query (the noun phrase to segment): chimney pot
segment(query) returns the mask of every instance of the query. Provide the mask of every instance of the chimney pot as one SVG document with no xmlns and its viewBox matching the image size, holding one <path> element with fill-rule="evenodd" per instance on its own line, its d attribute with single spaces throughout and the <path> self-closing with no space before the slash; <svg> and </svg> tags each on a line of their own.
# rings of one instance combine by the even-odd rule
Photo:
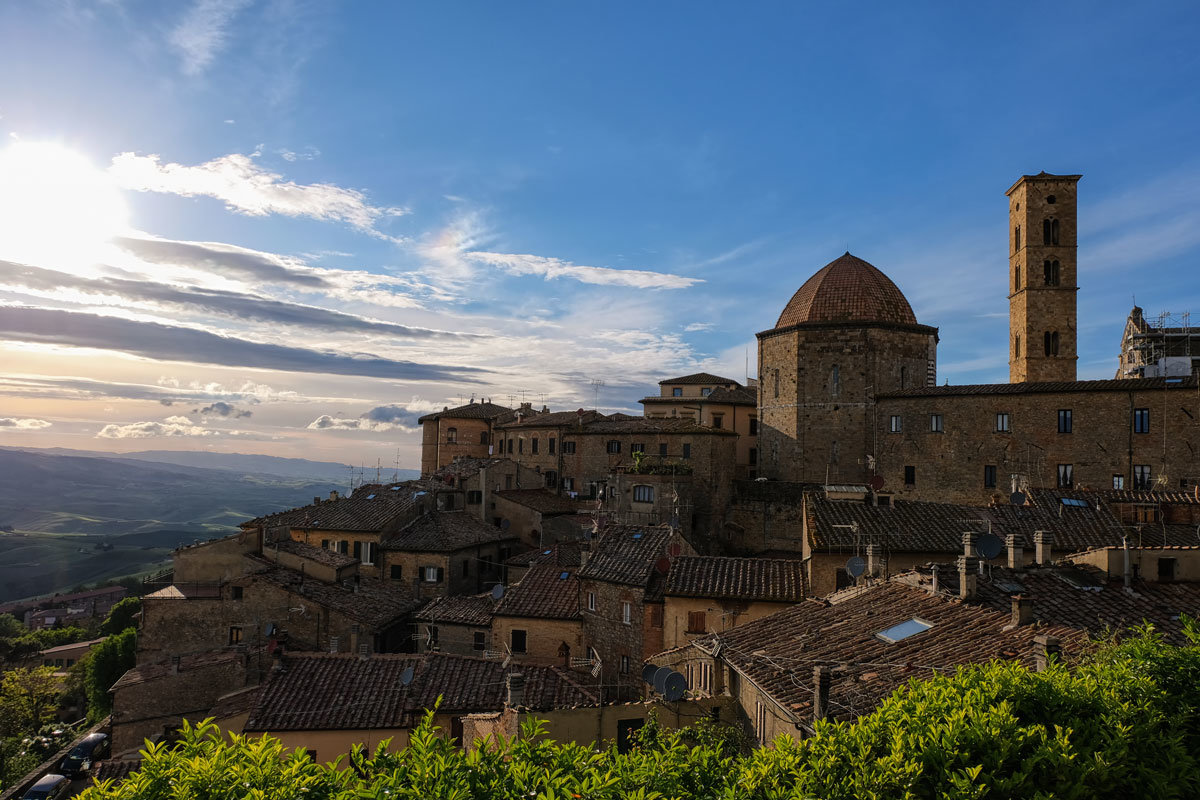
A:
<svg viewBox="0 0 1200 800">
<path fill-rule="evenodd" d="M 976 555 L 975 549 L 975 545 L 977 534 L 971 531 L 962 533 L 963 555 L 968 557 L 972 557 Z"/>
<path fill-rule="evenodd" d="M 1022 626 L 1031 624 L 1033 621 L 1033 612 L 1032 599 L 1023 594 L 1019 594 L 1011 597 L 1011 624 L 1014 626 Z"/>
<path fill-rule="evenodd" d="M 1048 667 L 1050 659 L 1061 656 L 1061 644 L 1058 638 L 1050 635 L 1041 634 L 1034 637 L 1033 642 L 1035 669 L 1039 672 L 1045 671 Z"/>
<path fill-rule="evenodd" d="M 938 593 L 940 588 L 939 583 L 939 573 L 940 569 L 939 565 L 935 564 L 931 566 L 931 580 L 930 593 L 934 595 Z"/>
<path fill-rule="evenodd" d="M 313 503 L 313 505 L 319 505 L 322 499 L 318 496 L 314 496 Z"/>
<path fill-rule="evenodd" d="M 525 678 L 523 673 L 509 673 L 506 677 L 506 682 L 507 696 L 506 705 L 511 708 L 516 708 L 523 705 L 524 700 Z"/>
<path fill-rule="evenodd" d="M 964 555 L 958 558 L 959 587 L 959 596 L 963 599 L 969 599 L 974 597 L 976 592 L 977 573 L 979 564 L 979 558 Z"/>
<path fill-rule="evenodd" d="M 832 669 L 827 666 L 816 666 L 814 672 L 813 721 L 829 719 L 829 699 L 832 677 Z"/>
<path fill-rule="evenodd" d="M 329 497 L 331 501 L 335 501 L 337 500 L 339 495 L 337 490 L 332 490 Z"/>
<path fill-rule="evenodd" d="M 1008 568 L 1018 570 L 1024 568 L 1023 542 L 1020 534 L 1010 534 L 1006 536 L 1006 546 L 1008 557 Z"/>
<path fill-rule="evenodd" d="M 868 544 L 866 548 L 867 575 L 872 577 L 877 576 L 882 573 L 881 564 L 881 547 L 877 544 Z"/>
<path fill-rule="evenodd" d="M 1034 531 L 1035 556 L 1034 560 L 1037 565 L 1050 564 L 1052 560 L 1052 552 L 1054 541 L 1054 536 L 1052 532 L 1046 531 Z"/>
</svg>

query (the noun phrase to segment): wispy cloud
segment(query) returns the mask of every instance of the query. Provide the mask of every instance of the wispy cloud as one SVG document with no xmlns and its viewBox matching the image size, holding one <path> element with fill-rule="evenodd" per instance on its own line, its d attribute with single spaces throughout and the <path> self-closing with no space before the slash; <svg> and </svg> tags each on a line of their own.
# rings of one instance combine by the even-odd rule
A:
<svg viewBox="0 0 1200 800">
<path fill-rule="evenodd" d="M 356 418 L 342 418 L 323 414 L 306 427 L 311 430 L 360 431 L 379 432 L 393 430 L 409 432 L 417 430 L 418 426 L 417 422 L 420 412 L 394 404 L 374 408 Z"/>
<path fill-rule="evenodd" d="M 250 4 L 250 0 L 198 0 L 186 13 L 180 22 L 169 34 L 168 41 L 181 57 L 184 74 L 195 76 L 202 74 L 211 64 L 219 52 L 225 48 L 230 37 L 230 28 L 237 15 Z"/>
<path fill-rule="evenodd" d="M 39 430 L 51 427 L 52 423 L 45 420 L 33 418 L 9 418 L 0 418 L 0 431 L 7 430 L 20 430 L 24 431 L 35 430 Z"/>
<path fill-rule="evenodd" d="M 324 277 L 301 261 L 270 253 L 214 242 L 197 242 L 152 238 L 117 237 L 112 241 L 120 248 L 141 259 L 152 263 L 177 265 L 258 283 L 289 284 L 304 287 L 323 287 L 329 284 Z"/>
<path fill-rule="evenodd" d="M 114 157 L 109 172 L 122 187 L 133 190 L 174 194 L 187 197 L 206 196 L 221 200 L 229 210 L 251 216 L 280 215 L 341 222 L 370 235 L 391 241 L 402 241 L 378 230 L 376 226 L 382 219 L 407 214 L 406 208 L 372 206 L 364 192 L 326 183 L 298 184 L 258 165 L 252 155 L 230 154 L 193 166 L 176 163 L 162 163 L 158 155 L 143 155 L 127 152 Z"/>
<path fill-rule="evenodd" d="M 144 421 L 121 425 L 115 424 L 105 425 L 97 434 L 97 438 L 118 439 L 135 439 L 169 437 L 214 437 L 224 435 L 240 436 L 242 432 L 214 429 L 195 424 L 185 416 L 171 416 L 162 421 Z"/>
<path fill-rule="evenodd" d="M 475 368 L 419 363 L 382 358 L 365 354 L 345 354 L 276 345 L 217 335 L 201 330 L 92 314 L 31 307 L 0 307 L 0 339 L 85 348 L 112 350 L 146 358 L 182 362 L 215 364 L 295 372 L 315 372 L 406 380 L 474 381 L 484 371 Z"/>
</svg>

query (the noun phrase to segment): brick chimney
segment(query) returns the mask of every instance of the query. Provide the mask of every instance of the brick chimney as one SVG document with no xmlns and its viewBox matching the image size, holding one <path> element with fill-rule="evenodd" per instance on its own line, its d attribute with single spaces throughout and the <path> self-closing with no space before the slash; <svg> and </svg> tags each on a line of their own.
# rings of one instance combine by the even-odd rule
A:
<svg viewBox="0 0 1200 800">
<path fill-rule="evenodd" d="M 964 555 L 958 557 L 959 596 L 963 599 L 969 599 L 974 597 L 976 593 L 976 584 L 979 561 L 977 557 Z"/>
<path fill-rule="evenodd" d="M 868 544 L 866 547 L 866 573 L 868 577 L 874 577 L 882 574 L 882 567 L 881 546 L 877 544 Z"/>
<path fill-rule="evenodd" d="M 832 669 L 827 666 L 818 666 L 814 667 L 813 680 L 814 685 L 813 694 L 813 721 L 828 719 L 830 715 L 829 708 L 829 699 L 832 676 Z"/>
<path fill-rule="evenodd" d="M 976 557 L 975 544 L 977 537 L 977 533 L 968 531 L 962 534 L 963 551 L 963 555 L 969 557 Z"/>
<path fill-rule="evenodd" d="M 1035 667 L 1036 671 L 1041 672 L 1047 669 L 1051 657 L 1057 658 L 1061 656 L 1061 645 L 1058 637 L 1042 634 L 1034 637 L 1033 644 Z"/>
<path fill-rule="evenodd" d="M 1011 597 L 1011 626 L 1016 627 L 1032 624 L 1033 620 L 1033 612 L 1032 599 L 1022 593 Z"/>
<path fill-rule="evenodd" d="M 339 499 L 339 494 L 337 490 L 332 490 L 330 493 L 329 498 L 331 501 L 335 501 Z"/>
<path fill-rule="evenodd" d="M 1050 564 L 1052 560 L 1052 550 L 1054 542 L 1054 536 L 1052 532 L 1046 531 L 1035 531 L 1034 536 L 1035 554 L 1034 563 L 1039 565 Z"/>
<path fill-rule="evenodd" d="M 1008 568 L 1016 570 L 1024 568 L 1023 541 L 1019 534 L 1010 534 L 1006 536 L 1007 564 Z"/>
<path fill-rule="evenodd" d="M 517 673 L 509 673 L 506 677 L 506 687 L 507 693 L 506 702 L 506 706 L 510 708 L 516 708 L 522 706 L 524 701 L 525 679 L 523 673 L 515 672 Z"/>
</svg>

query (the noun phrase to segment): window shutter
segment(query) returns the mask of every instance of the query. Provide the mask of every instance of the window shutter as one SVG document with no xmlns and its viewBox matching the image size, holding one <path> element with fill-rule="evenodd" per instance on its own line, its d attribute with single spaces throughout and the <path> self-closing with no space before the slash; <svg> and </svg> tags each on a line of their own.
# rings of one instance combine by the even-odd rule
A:
<svg viewBox="0 0 1200 800">
<path fill-rule="evenodd" d="M 437 567 L 437 580 L 439 583 L 444 581 L 445 571 L 443 567 Z"/>
<path fill-rule="evenodd" d="M 356 540 L 353 544 L 353 557 L 357 560 L 361 560 L 362 552 L 362 543 Z"/>
</svg>

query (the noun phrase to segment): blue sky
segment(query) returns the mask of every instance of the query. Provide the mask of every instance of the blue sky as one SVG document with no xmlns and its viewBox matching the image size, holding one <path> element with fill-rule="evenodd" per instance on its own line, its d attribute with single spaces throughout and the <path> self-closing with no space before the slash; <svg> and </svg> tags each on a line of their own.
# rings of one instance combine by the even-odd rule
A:
<svg viewBox="0 0 1200 800">
<path fill-rule="evenodd" d="M 251 0 L 7 3 L 0 15 L 0 241 L 0 443 L 125 450 L 167 447 L 248 451 L 416 465 L 415 416 L 472 395 L 569 407 L 593 404 L 591 379 L 602 379 L 601 407 L 633 411 L 658 379 L 705 368 L 740 379 L 756 332 L 770 327 L 789 296 L 812 273 L 847 249 L 882 269 L 905 291 L 921 322 L 941 328 L 939 380 L 961 383 L 1007 380 L 1006 189 L 1022 172 L 1080 173 L 1080 378 L 1110 377 L 1132 297 L 1148 312 L 1200 310 L 1200 175 L 1196 5 L 838 4 L 384 4 Z"/>
</svg>

